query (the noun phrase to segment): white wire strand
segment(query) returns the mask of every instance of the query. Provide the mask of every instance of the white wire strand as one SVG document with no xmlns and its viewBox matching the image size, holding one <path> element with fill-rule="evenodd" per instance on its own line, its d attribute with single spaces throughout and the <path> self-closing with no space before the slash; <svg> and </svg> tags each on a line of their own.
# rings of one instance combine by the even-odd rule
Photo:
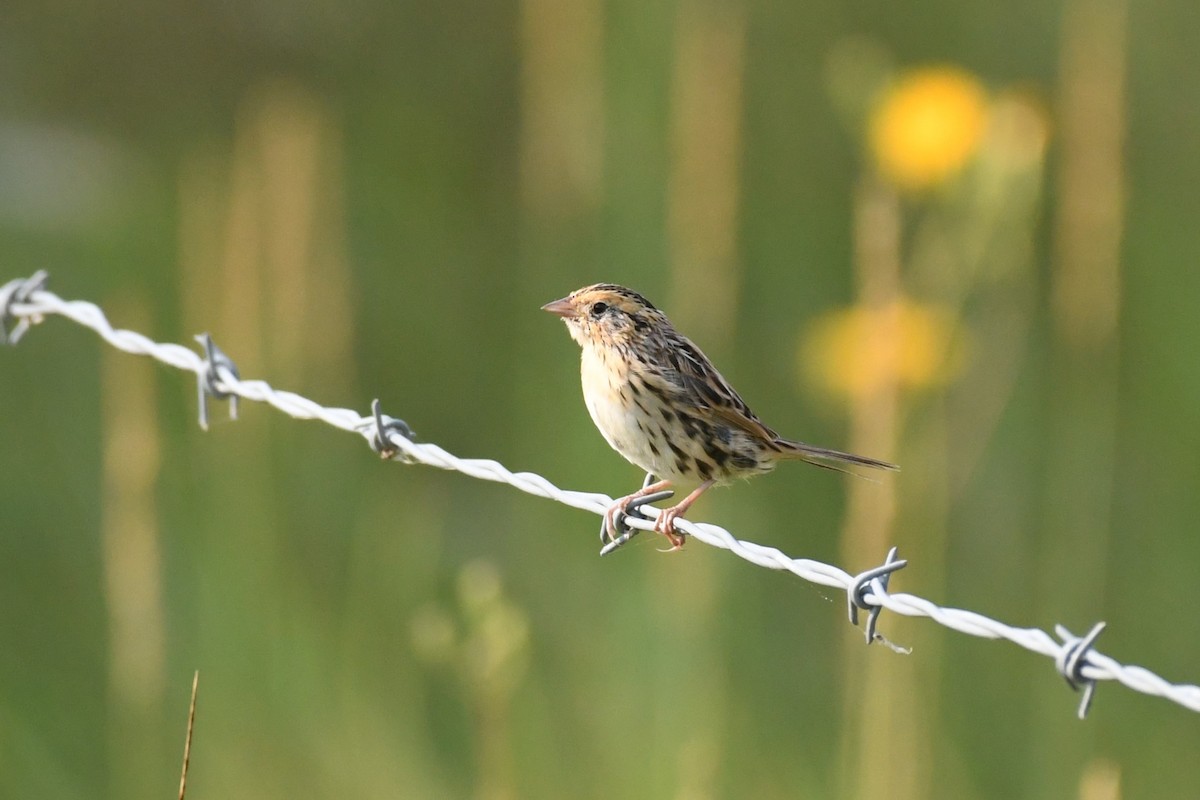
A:
<svg viewBox="0 0 1200 800">
<path fill-rule="evenodd" d="M 17 279 L 0 288 L 0 311 L 25 328 L 54 313 L 93 330 L 117 349 L 133 354 L 145 355 L 203 378 L 209 373 L 206 359 L 189 348 L 174 344 L 156 342 L 137 332 L 113 328 L 99 307 L 87 301 L 67 301 L 42 288 L 38 276 L 33 279 Z M 973 611 L 943 607 L 911 593 L 888 593 L 879 579 L 872 579 L 860 598 L 864 604 L 912 617 L 926 617 L 950 629 L 981 638 L 1006 640 L 1056 661 L 1075 648 L 1081 639 L 1060 628 L 1061 642 L 1042 629 L 1013 627 Z M 384 432 L 398 459 L 459 472 L 471 477 L 508 484 L 524 492 L 600 515 L 614 502 L 608 495 L 561 489 L 540 475 L 528 472 L 514 473 L 492 459 L 462 459 L 431 443 L 416 443 L 391 430 Z M 837 567 L 810 559 L 793 558 L 774 548 L 735 538 L 729 531 L 715 525 L 676 519 L 676 527 L 701 543 L 727 550 L 748 562 L 771 569 L 786 571 L 812 583 L 849 591 L 856 577 Z M 377 436 L 375 419 L 350 409 L 329 408 L 291 392 L 275 389 L 262 380 L 240 380 L 228 370 L 217 366 L 217 390 L 249 400 L 265 403 L 296 419 L 318 419 L 334 427 L 362 435 L 369 443 Z M 1161 697 L 1200 713 L 1200 685 L 1174 684 L 1142 667 L 1123 664 L 1089 647 L 1081 658 L 1072 685 L 1112 680 L 1141 693 Z M 625 524 L 644 531 L 653 530 L 653 520 L 628 516 Z M 1090 692 L 1079 712 L 1083 715 Z"/>
</svg>

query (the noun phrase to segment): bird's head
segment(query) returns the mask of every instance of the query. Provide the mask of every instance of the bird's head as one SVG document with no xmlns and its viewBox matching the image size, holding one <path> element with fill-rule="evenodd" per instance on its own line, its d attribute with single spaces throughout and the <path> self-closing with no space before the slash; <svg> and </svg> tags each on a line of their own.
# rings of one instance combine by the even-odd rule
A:
<svg viewBox="0 0 1200 800">
<path fill-rule="evenodd" d="M 572 337 L 582 346 L 624 346 L 632 344 L 669 324 L 663 314 L 639 293 L 619 285 L 601 283 L 578 289 L 567 296 L 543 306 L 544 310 L 563 318 Z"/>
</svg>

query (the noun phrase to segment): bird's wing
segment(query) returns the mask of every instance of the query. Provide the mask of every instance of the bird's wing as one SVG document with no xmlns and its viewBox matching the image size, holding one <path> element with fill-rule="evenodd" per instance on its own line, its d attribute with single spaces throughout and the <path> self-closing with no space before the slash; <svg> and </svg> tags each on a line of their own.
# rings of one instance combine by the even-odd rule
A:
<svg viewBox="0 0 1200 800">
<path fill-rule="evenodd" d="M 659 392 L 667 395 L 672 402 L 713 423 L 719 422 L 742 431 L 780 453 L 781 457 L 798 459 L 823 468 L 855 475 L 859 474 L 839 465 L 848 464 L 890 470 L 899 469 L 894 464 L 784 439 L 760 420 L 699 349 L 689 340 L 676 333 L 654 356 L 655 368 L 647 371 L 646 379 L 652 381 Z"/>
<path fill-rule="evenodd" d="M 762 423 L 697 346 L 684 337 L 676 334 L 669 347 L 663 349 L 660 355 L 661 375 L 673 390 L 677 400 L 691 407 L 701 415 L 741 430 L 766 442 L 778 440 L 778 434 Z"/>
</svg>

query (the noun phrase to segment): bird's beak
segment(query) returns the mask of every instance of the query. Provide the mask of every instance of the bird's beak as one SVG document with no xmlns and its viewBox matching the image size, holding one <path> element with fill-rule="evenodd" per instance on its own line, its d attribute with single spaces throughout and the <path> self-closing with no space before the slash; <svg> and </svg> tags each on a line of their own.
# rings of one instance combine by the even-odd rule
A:
<svg viewBox="0 0 1200 800">
<path fill-rule="evenodd" d="M 564 318 L 575 316 L 575 309 L 568 296 L 542 306 L 542 310 Z"/>
</svg>

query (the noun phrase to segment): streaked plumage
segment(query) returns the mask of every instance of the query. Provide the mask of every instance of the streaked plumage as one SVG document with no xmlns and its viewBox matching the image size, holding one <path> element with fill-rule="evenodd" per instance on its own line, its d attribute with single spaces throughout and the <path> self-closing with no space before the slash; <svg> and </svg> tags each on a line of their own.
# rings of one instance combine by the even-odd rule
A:
<svg viewBox="0 0 1200 800">
<path fill-rule="evenodd" d="M 613 515 L 632 500 L 670 483 L 699 484 L 698 488 L 676 506 L 662 512 L 655 527 L 679 547 L 683 537 L 675 533 L 673 522 L 711 485 L 770 471 L 780 460 L 796 459 L 835 470 L 850 465 L 893 470 L 894 464 L 782 438 L 758 418 L 694 343 L 677 332 L 666 316 L 637 292 L 615 284 L 594 284 L 542 308 L 563 318 L 572 337 L 582 348 L 581 374 L 584 398 L 591 417 L 608 443 L 630 462 L 663 480 L 617 502 L 609 512 L 610 530 Z"/>
</svg>

